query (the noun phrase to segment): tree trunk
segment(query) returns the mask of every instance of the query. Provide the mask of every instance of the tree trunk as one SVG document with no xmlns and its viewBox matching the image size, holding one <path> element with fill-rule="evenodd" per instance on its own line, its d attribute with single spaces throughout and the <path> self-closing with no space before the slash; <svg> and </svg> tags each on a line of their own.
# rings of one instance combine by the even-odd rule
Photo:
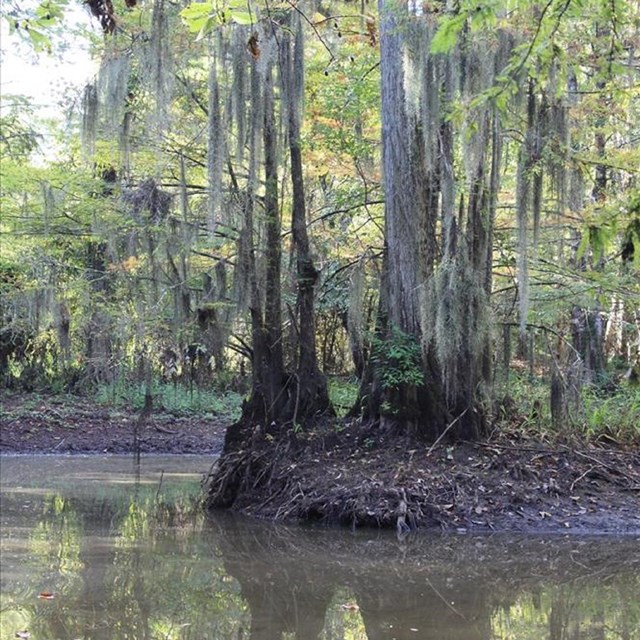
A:
<svg viewBox="0 0 640 640">
<path fill-rule="evenodd" d="M 287 110 L 288 132 L 292 186 L 292 232 L 296 256 L 297 300 L 299 347 L 296 377 L 296 399 L 292 418 L 294 422 L 304 420 L 317 414 L 331 412 L 326 379 L 317 364 L 314 302 L 315 288 L 319 275 L 314 265 L 307 231 L 306 208 L 300 135 L 303 83 L 303 41 L 300 20 L 298 16 L 294 17 L 295 38 L 293 42 L 289 35 L 284 38 L 281 63 L 282 80 L 287 84 Z"/>
<path fill-rule="evenodd" d="M 111 292 L 107 266 L 106 245 L 102 242 L 90 241 L 86 248 L 86 266 L 85 273 L 92 293 L 91 302 L 90 318 L 85 329 L 85 358 L 87 365 L 87 377 L 93 383 L 110 381 L 112 377 L 110 363 L 112 351 L 113 320 L 108 313 L 100 309 L 95 301 Z"/>
<path fill-rule="evenodd" d="M 297 304 L 299 339 L 295 376 L 287 373 L 284 366 L 282 332 L 281 268 L 282 248 L 278 176 L 277 130 L 275 112 L 272 66 L 264 72 L 262 101 L 259 97 L 261 79 L 255 59 L 252 64 L 251 85 L 253 110 L 250 135 L 250 187 L 245 208 L 245 231 L 250 247 L 247 253 L 250 288 L 250 307 L 253 349 L 252 356 L 252 392 L 239 423 L 228 430 L 224 450 L 230 451 L 250 441 L 254 426 L 259 425 L 277 435 L 281 425 L 303 422 L 323 413 L 331 412 L 326 381 L 317 364 L 314 301 L 315 286 L 318 276 L 312 258 L 306 223 L 306 211 L 300 137 L 300 105 L 302 89 L 302 39 L 300 25 L 296 24 L 298 35 L 293 44 L 288 34 L 282 39 L 280 53 L 281 96 L 288 136 L 292 183 L 292 230 L 296 255 L 298 294 Z M 266 231 L 264 300 L 260 292 L 256 258 L 253 244 L 255 195 L 258 149 L 257 140 L 259 104 L 263 110 L 262 129 L 265 175 L 264 214 Z"/>
<path fill-rule="evenodd" d="M 498 52 L 490 61 L 482 47 L 470 40 L 457 43 L 458 52 L 443 59 L 429 52 L 433 32 L 429 24 L 405 14 L 390 0 L 380 0 L 381 30 L 382 154 L 385 192 L 385 276 L 381 287 L 385 304 L 381 318 L 384 338 L 376 360 L 382 392 L 379 412 L 382 422 L 433 441 L 446 433 L 451 438 L 477 438 L 486 429 L 483 389 L 491 378 L 491 347 L 487 315 L 491 284 L 491 241 L 496 198 L 499 186 L 500 139 L 497 119 L 489 105 L 472 112 L 472 124 L 457 124 L 449 116 L 449 110 L 460 98 L 469 100 L 493 80 L 474 77 L 472 72 L 484 63 L 499 73 Z M 423 83 L 418 99 L 405 91 L 405 70 L 410 64 L 413 76 Z M 454 141 L 460 139 L 463 147 L 461 156 Z M 453 173 L 456 165 L 461 167 L 460 175 Z"/>
<path fill-rule="evenodd" d="M 278 189 L 277 134 L 275 127 L 274 97 L 272 71 L 271 66 L 266 70 L 262 82 L 255 59 L 251 71 L 252 113 L 250 127 L 250 166 L 249 187 L 245 207 L 245 232 L 249 246 L 247 253 L 250 293 L 250 307 L 252 342 L 252 389 L 250 399 L 244 404 L 242 417 L 237 424 L 228 429 L 224 450 L 231 450 L 250 436 L 254 425 L 264 425 L 287 420 L 289 416 L 290 395 L 288 380 L 284 370 L 282 344 L 281 299 L 281 240 Z M 266 244 L 265 295 L 264 301 L 260 291 L 254 244 L 254 212 L 256 196 L 253 188 L 257 183 L 258 146 L 260 131 L 264 148 L 265 186 L 264 202 L 266 226 Z"/>
<path fill-rule="evenodd" d="M 404 83 L 403 54 L 403 32 L 397 17 L 398 7 L 388 0 L 380 0 L 381 38 L 382 155 L 385 191 L 385 245 L 384 276 L 381 285 L 381 297 L 385 304 L 381 316 L 381 331 L 387 343 L 391 345 L 393 334 L 410 336 L 418 346 L 423 344 L 421 325 L 421 299 L 429 266 L 426 251 L 425 222 L 433 212 L 424 210 L 429 200 L 425 196 L 424 183 L 418 187 L 418 174 L 422 178 L 423 163 L 413 143 L 412 124 L 406 113 Z M 431 355 L 428 348 L 417 363 L 422 377 L 422 383 L 401 381 L 395 385 L 385 378 L 385 372 L 373 382 L 383 386 L 382 393 L 371 393 L 382 400 L 378 411 L 383 424 L 435 438 L 447 423 L 446 409 L 441 401 L 437 375 L 432 366 Z M 383 357 L 376 360 L 385 368 L 393 365 Z"/>
</svg>

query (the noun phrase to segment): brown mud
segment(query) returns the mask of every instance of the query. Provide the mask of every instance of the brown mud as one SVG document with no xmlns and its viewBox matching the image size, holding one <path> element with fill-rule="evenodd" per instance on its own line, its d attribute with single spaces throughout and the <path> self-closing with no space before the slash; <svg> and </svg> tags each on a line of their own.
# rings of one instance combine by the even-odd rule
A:
<svg viewBox="0 0 640 640">
<path fill-rule="evenodd" d="M 139 411 L 98 405 L 92 399 L 73 396 L 62 397 L 3 393 L 0 397 L 0 453 L 39 454 L 81 454 L 104 453 L 123 454 L 135 452 L 136 427 L 138 431 L 140 452 L 148 454 L 220 454 L 225 431 L 230 419 L 223 416 L 204 417 L 200 415 L 177 416 L 170 413 L 158 411 L 141 420 Z"/>
<path fill-rule="evenodd" d="M 640 448 L 590 444 L 541 443 L 509 433 L 478 443 L 440 444 L 434 447 L 414 440 L 388 436 L 373 426 L 353 422 L 290 432 L 285 438 L 257 428 L 247 443 L 220 459 L 209 484 L 209 505 L 230 507 L 234 510 L 273 520 L 394 528 L 401 537 L 417 527 L 459 532 L 510 531 L 514 532 L 640 535 Z M 88 398 L 0 394 L 0 454 L 49 454 L 132 453 L 135 449 L 135 431 L 138 424 L 140 448 L 142 454 L 220 454 L 230 419 L 223 416 L 179 416 L 155 411 L 141 423 L 139 412 L 98 405 Z"/>
<path fill-rule="evenodd" d="M 303 432 L 279 438 L 258 430 L 245 446 L 223 456 L 210 479 L 209 506 L 223 506 L 268 519 L 394 528 L 401 537 L 418 527 L 447 531 L 627 534 L 640 535 L 640 452 L 637 447 L 619 448 L 596 446 L 540 443 L 519 439 L 513 434 L 478 443 L 432 446 L 413 440 L 385 436 L 374 426 L 364 426 L 354 422 L 339 430 Z"/>
</svg>

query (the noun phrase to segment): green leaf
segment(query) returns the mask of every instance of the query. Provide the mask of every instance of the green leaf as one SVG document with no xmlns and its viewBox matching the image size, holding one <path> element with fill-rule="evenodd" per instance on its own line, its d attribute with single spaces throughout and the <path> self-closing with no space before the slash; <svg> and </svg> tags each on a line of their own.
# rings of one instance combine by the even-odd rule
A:
<svg viewBox="0 0 640 640">
<path fill-rule="evenodd" d="M 230 21 L 240 25 L 250 25 L 255 23 L 255 15 L 251 10 L 250 4 L 245 0 L 230 0 L 223 7 L 215 8 L 211 2 L 193 2 L 179 13 L 182 19 L 192 33 L 198 33 L 196 41 L 200 40 L 212 30 Z"/>
<path fill-rule="evenodd" d="M 50 50 L 51 44 L 50 38 L 42 32 L 31 27 L 27 28 L 27 32 L 35 51 L 39 51 Z"/>
<path fill-rule="evenodd" d="M 243 10 L 231 9 L 232 17 L 232 21 L 237 24 L 242 25 L 250 25 L 254 23 L 254 19 L 251 13 Z"/>
<path fill-rule="evenodd" d="M 210 15 L 204 20 L 195 40 L 197 43 L 201 40 L 216 27 L 220 26 L 223 22 L 218 15 Z"/>
<path fill-rule="evenodd" d="M 213 7 L 210 2 L 193 2 L 180 12 L 180 16 L 191 32 L 197 33 L 201 31 L 208 21 L 214 14 Z"/>
<path fill-rule="evenodd" d="M 447 53 L 456 45 L 457 38 L 465 23 L 466 19 L 466 14 L 458 14 L 454 16 L 445 18 L 438 29 L 432 40 L 430 49 L 432 54 Z"/>
<path fill-rule="evenodd" d="M 62 5 L 58 2 L 52 2 L 48 0 L 38 6 L 35 12 L 39 22 L 43 27 L 49 23 L 53 23 L 57 19 L 63 17 L 63 12 Z"/>
<path fill-rule="evenodd" d="M 588 233 L 582 234 L 580 243 L 578 248 L 576 254 L 577 259 L 580 260 L 584 255 L 586 251 L 590 245 L 590 237 Z"/>
</svg>

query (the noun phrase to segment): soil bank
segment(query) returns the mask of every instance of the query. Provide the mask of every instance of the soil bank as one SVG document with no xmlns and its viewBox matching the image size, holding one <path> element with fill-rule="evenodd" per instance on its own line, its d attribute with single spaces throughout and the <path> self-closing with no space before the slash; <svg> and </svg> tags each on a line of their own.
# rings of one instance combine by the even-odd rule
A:
<svg viewBox="0 0 640 640">
<path fill-rule="evenodd" d="M 640 452 L 638 448 L 537 442 L 506 434 L 483 442 L 433 446 L 413 440 L 387 437 L 374 427 L 354 421 L 290 433 L 288 438 L 277 438 L 260 429 L 246 446 L 221 458 L 210 482 L 210 506 L 221 505 L 256 516 L 273 520 L 394 528 L 400 536 L 419 528 L 459 532 L 505 531 L 541 533 L 640 535 Z M 156 411 L 141 422 L 139 412 L 97 405 L 89 398 L 4 394 L 0 396 L 0 454 L 50 454 L 133 453 L 137 424 L 141 453 L 183 454 L 190 453 L 220 455 L 229 418 L 222 416 L 178 416 Z"/>
<path fill-rule="evenodd" d="M 38 453 L 75 454 L 109 453 L 118 454 L 132 453 L 135 449 L 136 428 L 138 432 L 140 453 L 186 454 L 220 454 L 226 428 L 231 420 L 224 416 L 206 416 L 198 415 L 178 416 L 161 411 L 153 412 L 142 421 L 139 411 L 96 404 L 92 399 L 75 396 L 49 396 L 5 393 L 0 396 L 0 453 L 34 454 Z"/>
<path fill-rule="evenodd" d="M 328 429 L 294 433 L 278 438 L 259 428 L 246 446 L 221 456 L 210 480 L 209 505 L 227 507 L 268 519 L 394 528 L 400 537 L 419 527 L 458 532 L 509 532 L 640 535 L 640 451 L 636 448 L 541 443 L 506 434 L 483 442 L 433 446 L 411 439 L 385 436 L 375 425 L 361 425 L 356 421 Z"/>
</svg>

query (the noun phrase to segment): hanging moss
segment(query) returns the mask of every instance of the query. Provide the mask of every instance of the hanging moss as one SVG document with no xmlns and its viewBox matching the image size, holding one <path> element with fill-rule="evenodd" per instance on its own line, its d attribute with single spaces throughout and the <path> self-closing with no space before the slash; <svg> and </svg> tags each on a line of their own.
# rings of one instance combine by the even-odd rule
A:
<svg viewBox="0 0 640 640">
<path fill-rule="evenodd" d="M 256 263 L 254 251 L 254 215 L 259 185 L 258 174 L 261 157 L 261 144 L 265 122 L 264 101 L 266 88 L 263 87 L 258 58 L 252 58 L 250 71 L 248 105 L 249 111 L 248 136 L 248 176 L 244 201 L 244 219 L 242 223 L 242 230 L 237 239 L 237 257 L 233 283 L 233 296 L 237 301 L 238 309 L 245 312 L 252 303 L 262 309 L 262 304 L 258 302 Z M 267 196 L 271 192 L 267 190 Z"/>
<path fill-rule="evenodd" d="M 154 0 L 149 38 L 144 51 L 141 67 L 141 72 L 143 83 L 152 96 L 155 106 L 152 120 L 153 134 L 160 135 L 170 127 L 170 108 L 173 91 L 173 58 L 170 46 L 169 20 L 165 0 Z"/>
<path fill-rule="evenodd" d="M 533 218 L 534 234 L 537 238 L 539 230 L 542 182 L 538 173 L 540 168 L 537 164 L 541 143 L 541 124 L 539 120 L 540 111 L 537 104 L 535 80 L 530 79 L 528 84 L 527 97 L 527 127 L 524 140 L 520 148 L 518 161 L 516 191 L 516 209 L 518 225 L 518 249 L 517 270 L 520 334 L 522 339 L 525 335 L 529 303 L 529 235 L 530 217 L 533 209 Z"/>
<path fill-rule="evenodd" d="M 529 177 L 525 166 L 524 151 L 522 151 L 518 164 L 516 195 L 516 207 L 518 226 L 518 244 L 517 267 L 518 297 L 520 332 L 521 337 L 525 336 L 529 304 L 529 279 L 528 256 L 528 223 L 529 185 Z"/>
<path fill-rule="evenodd" d="M 83 152 L 86 158 L 91 159 L 95 155 L 95 150 L 98 122 L 98 91 L 95 83 L 89 83 L 84 87 L 81 109 L 81 140 Z"/>
<path fill-rule="evenodd" d="M 130 71 L 131 67 L 129 55 L 125 53 L 112 52 L 103 57 L 98 76 L 98 86 L 100 106 L 100 118 L 105 128 L 105 134 L 110 137 L 118 134 L 124 117 L 129 91 Z"/>
<path fill-rule="evenodd" d="M 42 194 L 42 202 L 43 206 L 42 210 L 43 214 L 43 219 L 44 233 L 48 235 L 51 230 L 51 222 L 55 215 L 55 196 L 51 184 L 45 181 L 41 184 Z"/>
<path fill-rule="evenodd" d="M 222 187 L 224 158 L 226 152 L 224 135 L 221 116 L 220 91 L 218 80 L 217 59 L 214 57 L 210 65 L 208 85 L 209 96 L 208 105 L 207 152 L 208 209 L 207 227 L 212 235 L 216 230 L 218 225 L 223 223 L 222 206 Z"/>
<path fill-rule="evenodd" d="M 549 143 L 551 147 L 551 153 L 549 154 L 548 167 L 551 184 L 551 190 L 556 199 L 558 213 L 561 217 L 568 206 L 568 177 L 567 168 L 569 163 L 570 133 L 568 124 L 567 107 L 560 99 L 554 101 L 549 110 Z"/>
<path fill-rule="evenodd" d="M 122 174 L 124 179 L 127 180 L 130 178 L 131 166 L 131 154 L 130 150 L 131 124 L 132 113 L 127 110 L 124 115 L 120 131 L 119 144 L 121 160 Z"/>
<path fill-rule="evenodd" d="M 364 314 L 365 280 L 364 260 L 360 259 L 352 270 L 349 283 L 347 312 L 346 315 L 346 328 L 357 374 L 361 377 L 364 369 Z"/>
<path fill-rule="evenodd" d="M 231 41 L 231 55 L 233 70 L 231 93 L 233 120 L 233 125 L 236 135 L 236 144 L 235 159 L 237 163 L 243 164 L 247 134 L 246 127 L 247 74 L 246 69 L 247 55 L 246 57 L 247 42 L 253 37 L 245 27 L 237 26 L 234 30 Z M 258 47 L 257 42 L 254 46 Z"/>
</svg>

